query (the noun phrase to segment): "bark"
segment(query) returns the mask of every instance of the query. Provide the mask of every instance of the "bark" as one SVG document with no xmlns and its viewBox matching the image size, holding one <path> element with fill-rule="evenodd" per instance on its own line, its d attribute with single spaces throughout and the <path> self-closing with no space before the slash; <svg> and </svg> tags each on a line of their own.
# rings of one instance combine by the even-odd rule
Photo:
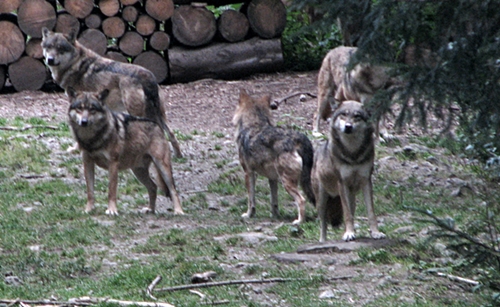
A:
<svg viewBox="0 0 500 307">
<path fill-rule="evenodd" d="M 119 0 L 100 0 L 99 3 L 99 8 L 100 10 L 105 16 L 110 17 L 114 16 L 119 13 L 120 8 L 120 4 Z"/>
<path fill-rule="evenodd" d="M 214 36 L 217 30 L 215 17 L 213 13 L 204 7 L 196 7 L 187 5 L 183 5 L 176 9 L 172 17 L 172 26 L 173 36 L 181 43 L 187 46 L 195 47 L 204 45 L 210 42 Z"/>
<path fill-rule="evenodd" d="M 247 17 L 243 13 L 233 10 L 229 9 L 224 11 L 219 18 L 217 23 L 218 27 L 218 31 L 221 37 L 225 40 L 229 42 L 236 42 L 244 40 L 248 32 L 249 28 L 249 23 Z"/>
<path fill-rule="evenodd" d="M 130 22 L 134 22 L 137 20 L 139 13 L 138 9 L 136 6 L 130 5 L 129 6 L 125 6 L 122 10 L 122 17 L 125 21 Z"/>
<path fill-rule="evenodd" d="M 159 51 L 164 51 L 168 49 L 170 44 L 170 37 L 166 32 L 160 31 L 155 31 L 152 35 L 148 41 L 149 46 L 153 49 Z"/>
<path fill-rule="evenodd" d="M 94 7 L 94 0 L 60 0 L 61 5 L 72 15 L 76 17 L 76 18 L 83 19 L 90 15 Z"/>
<path fill-rule="evenodd" d="M 157 26 L 156 22 L 153 18 L 148 15 L 144 14 L 139 16 L 136 22 L 136 31 L 140 34 L 144 36 L 150 36 L 156 30 Z"/>
<path fill-rule="evenodd" d="M 286 23 L 286 9 L 283 3 L 279 0 L 252 0 L 249 4 L 247 10 L 247 16 L 251 29 L 259 36 L 266 39 L 279 37 L 285 29 Z"/>
<path fill-rule="evenodd" d="M 18 9 L 23 0 L 3 0 L 1 1 L 0 2 L 0 13 L 9 13 L 13 12 Z"/>
<path fill-rule="evenodd" d="M 31 57 L 37 59 L 42 59 L 43 57 L 43 50 L 41 46 L 41 43 L 42 39 L 40 38 L 30 38 L 27 43 L 26 46 L 26 54 Z"/>
<path fill-rule="evenodd" d="M 136 56 L 140 54 L 143 50 L 144 48 L 144 40 L 142 36 L 136 32 L 129 31 L 131 32 L 127 32 L 120 38 L 119 45 L 120 50 L 125 54 L 131 56 Z"/>
<path fill-rule="evenodd" d="M 17 61 L 9 65 L 8 70 L 9 78 L 11 83 L 17 92 L 18 91 L 30 90 L 35 91 L 41 89 L 47 78 L 47 74 L 45 66 L 41 61 L 28 56 L 24 56 Z"/>
<path fill-rule="evenodd" d="M 126 25 L 123 19 L 119 18 L 121 17 L 110 17 L 105 19 L 102 23 L 102 30 L 104 34 L 108 37 L 113 38 L 119 38 L 123 36 L 126 30 Z"/>
<path fill-rule="evenodd" d="M 5 20 L 0 20 L 0 64 L 8 64 L 13 62 L 19 59 L 25 50 L 25 38 L 22 32 L 17 25 L 9 21 Z M 6 16 L 2 15 L 6 19 L 10 19 Z"/>
<path fill-rule="evenodd" d="M 38 38 L 42 38 L 42 28 L 46 27 L 52 30 L 56 24 L 57 17 L 56 16 L 56 12 L 53 6 L 49 3 L 44 0 L 24 0 L 19 7 L 17 14 L 17 19 L 19 27 L 23 32 L 29 36 Z"/>
<path fill-rule="evenodd" d="M 152 51 L 147 51 L 138 55 L 133 61 L 133 63 L 141 66 L 151 71 L 155 75 L 157 83 L 163 83 L 166 79 L 168 75 L 168 68 L 166 60 L 162 56 L 156 52 Z"/>
<path fill-rule="evenodd" d="M 61 11 L 57 13 L 57 19 L 55 28 L 55 32 L 59 32 L 68 34 L 72 32 L 75 33 L 79 33 L 80 31 L 80 23 L 78 19 L 67 12 L 65 11 Z"/>
<path fill-rule="evenodd" d="M 174 11 L 174 4 L 172 0 L 145 0 L 145 9 L 148 14 L 153 18 L 159 21 L 164 21 L 168 19 L 173 15 Z"/>
<path fill-rule="evenodd" d="M 78 41 L 84 46 L 92 50 L 101 56 L 104 55 L 107 50 L 107 39 L 105 35 L 100 31 L 96 29 L 87 29 L 80 34 Z"/>
</svg>

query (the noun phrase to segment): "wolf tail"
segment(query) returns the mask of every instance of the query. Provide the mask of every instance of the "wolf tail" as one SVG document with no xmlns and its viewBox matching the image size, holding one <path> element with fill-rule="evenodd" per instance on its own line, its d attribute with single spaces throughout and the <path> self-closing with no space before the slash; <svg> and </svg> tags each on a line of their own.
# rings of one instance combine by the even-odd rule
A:
<svg viewBox="0 0 500 307">
<path fill-rule="evenodd" d="M 314 150 L 312 145 L 307 136 L 301 135 L 300 145 L 301 144 L 298 152 L 302 159 L 302 169 L 300 181 L 300 184 L 306 196 L 314 206 L 316 202 L 315 197 L 312 187 L 311 182 L 311 173 L 313 165 L 314 159 Z"/>
</svg>

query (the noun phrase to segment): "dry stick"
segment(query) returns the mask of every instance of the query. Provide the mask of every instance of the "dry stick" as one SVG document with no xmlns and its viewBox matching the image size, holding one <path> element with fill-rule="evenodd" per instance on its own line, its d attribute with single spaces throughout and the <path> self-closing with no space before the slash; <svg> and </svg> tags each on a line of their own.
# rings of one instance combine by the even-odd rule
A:
<svg viewBox="0 0 500 307">
<path fill-rule="evenodd" d="M 162 280 L 162 278 L 159 274 L 151 283 L 147 288 L 146 293 L 151 299 L 156 300 L 158 299 L 152 295 L 152 292 L 157 284 Z"/>
<path fill-rule="evenodd" d="M 170 292 L 175 291 L 192 289 L 199 288 L 203 288 L 220 286 L 231 285 L 243 284 L 262 283 L 288 282 L 292 281 L 303 280 L 305 279 L 298 279 L 276 278 L 272 278 L 270 279 L 262 279 L 240 280 L 234 280 L 219 282 L 213 282 L 194 284 L 177 286 L 165 288 L 157 289 L 154 291 L 159 292 Z"/>
<path fill-rule="evenodd" d="M 312 98 L 317 98 L 317 95 L 312 94 L 308 92 L 296 92 L 294 93 L 289 95 L 282 98 L 276 99 L 274 100 L 274 104 L 275 102 L 278 106 L 283 102 L 287 102 L 285 101 L 291 98 L 302 94 L 310 96 Z"/>
<path fill-rule="evenodd" d="M 468 279 L 461 277 L 449 274 L 442 273 L 440 272 L 436 272 L 436 273 L 438 276 L 445 277 L 453 281 L 461 282 L 466 283 L 471 285 L 476 286 L 480 284 L 479 282 L 474 280 Z"/>
<path fill-rule="evenodd" d="M 99 298 L 83 297 L 81 298 L 70 299 L 69 301 L 62 301 L 40 300 L 36 301 L 24 300 L 0 300 L 0 303 L 7 304 L 19 304 L 22 306 L 31 305 L 29 306 L 37 305 L 41 305 L 45 306 L 49 305 L 58 306 L 90 306 L 102 303 L 107 303 L 116 304 L 120 306 L 127 307 L 131 306 L 150 307 L 174 307 L 176 306 L 167 303 L 155 302 L 149 302 L 127 301 L 105 298 Z"/>
<path fill-rule="evenodd" d="M 31 129 L 39 129 L 37 128 L 46 129 L 59 130 L 59 127 L 55 126 L 34 125 L 33 125 L 28 125 L 21 128 L 10 126 L 0 126 L 0 130 L 13 131 L 25 131 Z"/>
</svg>

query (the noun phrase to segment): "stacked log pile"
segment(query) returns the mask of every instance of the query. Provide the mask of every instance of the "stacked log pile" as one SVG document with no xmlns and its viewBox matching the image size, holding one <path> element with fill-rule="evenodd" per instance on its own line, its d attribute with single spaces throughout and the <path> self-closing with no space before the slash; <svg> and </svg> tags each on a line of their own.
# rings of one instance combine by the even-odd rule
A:
<svg viewBox="0 0 500 307">
<path fill-rule="evenodd" d="M 190 0 L 0 0 L 0 91 L 9 80 L 15 90 L 39 90 L 51 78 L 43 61 L 43 53 L 40 45 L 43 27 L 62 33 L 77 32 L 80 43 L 100 54 L 118 61 L 129 62 L 144 66 L 152 71 L 160 84 L 190 81 L 203 78 L 236 78 L 257 72 L 277 71 L 283 63 L 280 37 L 286 24 L 286 9 L 280 0 L 209 0 L 203 3 L 194 3 Z M 217 18 L 209 8 L 242 2 L 240 11 L 227 8 Z"/>
</svg>

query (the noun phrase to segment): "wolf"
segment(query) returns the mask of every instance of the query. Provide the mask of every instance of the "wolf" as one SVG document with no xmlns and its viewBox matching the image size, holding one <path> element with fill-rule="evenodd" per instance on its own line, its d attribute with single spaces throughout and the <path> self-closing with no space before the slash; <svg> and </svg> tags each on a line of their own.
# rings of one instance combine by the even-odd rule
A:
<svg viewBox="0 0 500 307">
<path fill-rule="evenodd" d="M 370 101 L 378 90 L 386 89 L 395 84 L 395 80 L 391 78 L 386 67 L 364 63 L 358 64 L 349 70 L 348 66 L 351 58 L 358 49 L 355 47 L 350 47 L 340 46 L 329 51 L 323 60 L 318 75 L 318 91 L 317 110 L 314 116 L 313 123 L 313 135 L 319 135 L 320 119 L 326 120 L 331 117 L 332 111 L 331 106 L 333 102 L 338 103 L 347 100 L 359 101 L 365 105 Z M 377 124 L 375 132 L 378 138 L 379 135 L 379 128 Z M 387 134 L 385 130 L 382 133 Z"/>
<path fill-rule="evenodd" d="M 298 208 L 298 217 L 292 224 L 301 224 L 305 218 L 305 204 L 306 200 L 299 190 L 299 182 L 307 197 L 314 205 L 315 201 L 310 179 L 314 152 L 312 144 L 305 134 L 291 130 L 273 126 L 271 112 L 271 97 L 267 95 L 257 98 L 251 97 L 245 90 L 241 90 L 238 104 L 232 121 L 236 128 L 235 137 L 238 150 L 240 163 L 245 173 L 245 182 L 248 193 L 248 211 L 242 215 L 243 219 L 255 216 L 255 186 L 257 174 L 268 178 L 271 194 L 271 207 L 273 217 L 277 217 L 279 213 L 278 208 L 278 180 L 282 183 L 285 189 L 294 199 Z"/>
<path fill-rule="evenodd" d="M 87 188 L 87 203 L 85 211 L 90 212 L 94 207 L 94 178 L 95 164 L 109 171 L 109 177 L 108 208 L 105 214 L 117 216 L 118 212 L 116 204 L 117 194 L 118 172 L 127 169 L 131 169 L 139 181 L 147 188 L 149 199 L 149 207 L 145 210 L 154 214 L 158 187 L 173 201 L 175 214 L 183 214 L 183 212 L 172 174 L 170 149 L 162 129 L 155 120 L 147 118 L 142 118 L 123 113 L 114 112 L 103 103 L 109 94 L 111 90 L 105 89 L 99 93 L 93 92 L 78 92 L 69 86 L 67 92 L 70 103 L 68 114 L 70 127 L 81 151 Z"/>
<path fill-rule="evenodd" d="M 362 189 L 367 210 L 371 235 L 375 239 L 385 238 L 385 234 L 379 231 L 373 205 L 373 195 L 371 178 L 373 170 L 375 153 L 374 128 L 369 119 L 369 115 L 360 102 L 348 100 L 341 103 L 333 112 L 330 123 L 330 131 L 328 140 L 316 149 L 311 178 L 313 188 L 317 202 L 317 208 L 320 221 L 320 242 L 325 242 L 327 238 L 327 223 L 330 222 L 334 227 L 340 225 L 343 217 L 345 225 L 345 232 L 341 238 L 345 241 L 355 240 L 354 217 L 356 206 L 355 196 Z"/>
<path fill-rule="evenodd" d="M 55 82 L 65 90 L 70 87 L 77 91 L 99 92 L 105 89 L 112 90 L 107 99 L 122 102 L 116 106 L 116 111 L 126 111 L 131 115 L 148 118 L 158 122 L 167 133 L 173 148 L 175 156 L 181 157 L 182 155 L 179 144 L 175 136 L 166 123 L 166 112 L 164 104 L 160 100 L 159 87 L 152 72 L 138 65 L 123 63 L 105 58 L 80 44 L 76 39 L 76 33 L 72 32 L 68 34 L 56 33 L 43 27 L 42 32 L 42 46 L 45 62 L 49 69 Z M 108 103 L 109 107 L 113 107 L 113 103 Z"/>
</svg>

